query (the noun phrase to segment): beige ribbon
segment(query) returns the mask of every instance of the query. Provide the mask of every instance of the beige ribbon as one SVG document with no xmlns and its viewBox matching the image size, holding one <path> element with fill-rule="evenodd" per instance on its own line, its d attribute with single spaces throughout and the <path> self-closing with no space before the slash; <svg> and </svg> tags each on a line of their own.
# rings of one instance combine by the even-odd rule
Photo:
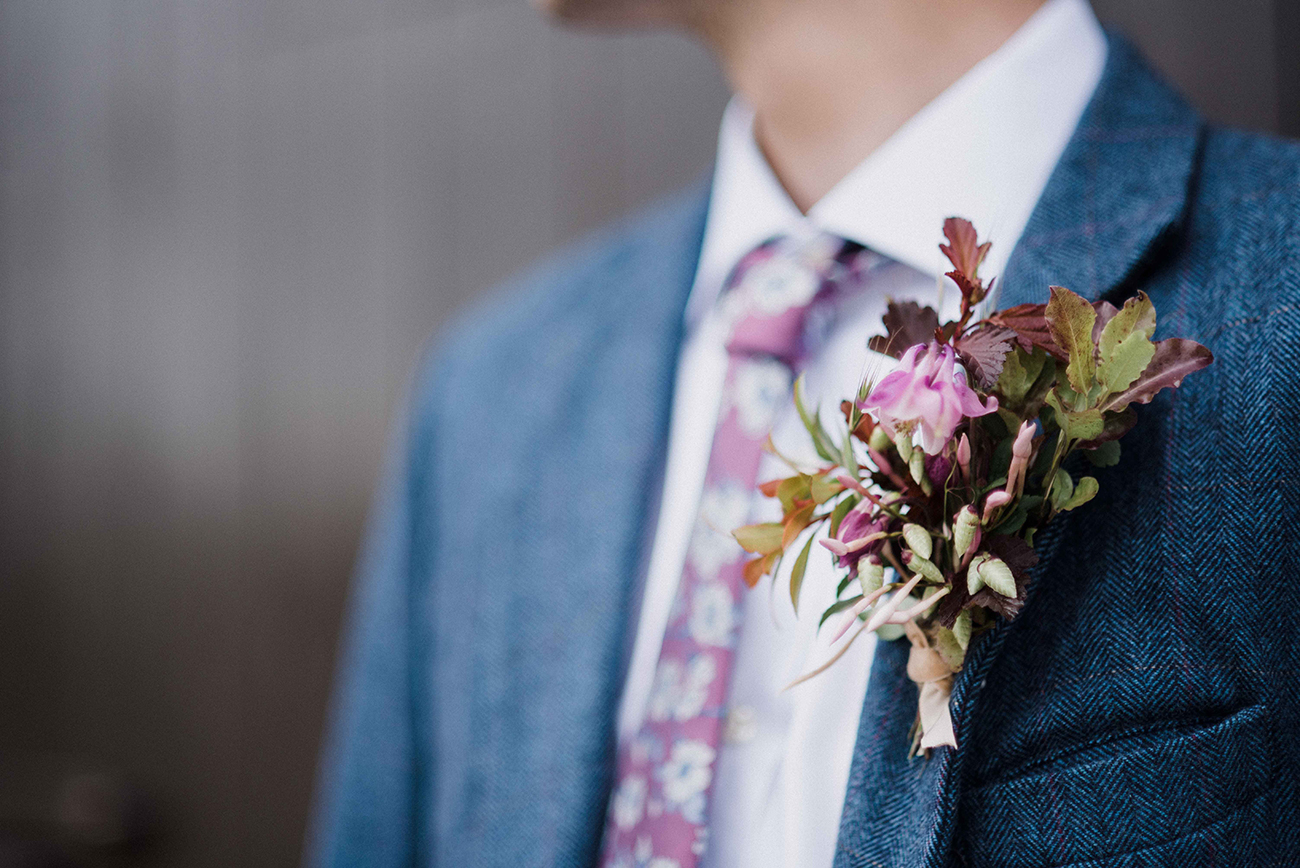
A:
<svg viewBox="0 0 1300 868">
<path fill-rule="evenodd" d="M 931 644 L 921 629 L 912 620 L 905 624 L 905 633 L 912 643 L 907 666 L 907 675 L 920 686 L 919 711 L 921 734 L 920 747 L 925 750 L 941 746 L 957 747 L 949 705 L 955 672 Z"/>
</svg>

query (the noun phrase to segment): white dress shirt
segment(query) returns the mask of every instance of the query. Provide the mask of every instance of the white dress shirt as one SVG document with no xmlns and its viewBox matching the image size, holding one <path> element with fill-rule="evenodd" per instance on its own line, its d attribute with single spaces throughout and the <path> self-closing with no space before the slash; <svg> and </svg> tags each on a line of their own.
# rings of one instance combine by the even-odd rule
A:
<svg viewBox="0 0 1300 868">
<path fill-rule="evenodd" d="M 888 363 L 865 348 L 868 336 L 882 332 L 880 321 L 888 297 L 934 304 L 947 265 L 938 249 L 944 217 L 966 216 L 993 246 L 980 272 L 986 278 L 1000 273 L 1100 78 L 1106 54 L 1105 38 L 1086 0 L 1049 0 L 1009 40 L 913 117 L 804 215 L 799 213 L 754 143 L 752 110 L 735 98 L 724 114 L 700 261 L 686 313 L 686 336 L 678 363 L 664 488 L 619 718 L 620 742 L 636 734 L 645 715 L 666 623 L 686 557 L 717 561 L 738 550 L 727 531 L 748 521 L 779 517 L 779 506 L 750 491 L 702 491 L 727 362 L 724 325 L 714 305 L 728 271 L 751 248 L 777 234 L 807 235 L 820 229 L 860 243 L 886 257 L 804 370 L 809 400 L 821 403 L 825 420 L 842 425 L 837 403 L 854 392 L 866 368 Z M 797 616 L 788 595 L 788 568 L 745 594 L 729 692 L 730 702 L 710 806 L 710 843 L 704 860 L 710 868 L 816 868 L 833 862 L 844 796 L 876 638 L 864 635 L 830 670 L 786 692 L 784 686 L 830 657 L 830 628 L 817 635 L 817 620 L 833 599 L 839 578 L 826 551 L 816 547 L 810 556 Z M 772 437 L 784 453 L 819 464 L 792 406 L 785 403 L 776 411 Z M 716 530 L 692 535 L 701 502 Z M 957 290 L 948 283 L 942 314 L 956 318 Z M 760 472 L 760 481 L 789 473 L 773 458 Z"/>
</svg>

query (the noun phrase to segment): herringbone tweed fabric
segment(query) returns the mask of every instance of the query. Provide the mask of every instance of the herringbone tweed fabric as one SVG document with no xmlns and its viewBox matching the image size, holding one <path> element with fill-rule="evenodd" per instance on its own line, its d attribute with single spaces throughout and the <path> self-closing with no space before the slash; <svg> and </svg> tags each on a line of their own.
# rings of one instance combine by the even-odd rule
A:
<svg viewBox="0 0 1300 868">
<path fill-rule="evenodd" d="M 1214 350 L 1216 363 L 1142 408 L 1119 465 L 1096 472 L 1102 492 L 1088 508 L 1064 515 L 1039 544 L 1042 558 L 1028 604 L 1019 619 L 979 644 L 957 686 L 954 707 L 962 746 L 924 761 L 902 758 L 916 691 L 903 677 L 905 648 L 882 649 L 874 669 L 843 821 L 838 866 L 1300 866 L 1300 655 L 1300 182 L 1300 146 L 1210 127 L 1148 72 L 1125 42 L 1115 39 L 1100 88 L 1009 265 L 1002 304 L 1042 300 L 1047 284 L 1061 283 L 1091 297 L 1121 301 L 1140 288 L 1149 293 L 1160 316 L 1157 337 L 1191 336 Z"/>
</svg>

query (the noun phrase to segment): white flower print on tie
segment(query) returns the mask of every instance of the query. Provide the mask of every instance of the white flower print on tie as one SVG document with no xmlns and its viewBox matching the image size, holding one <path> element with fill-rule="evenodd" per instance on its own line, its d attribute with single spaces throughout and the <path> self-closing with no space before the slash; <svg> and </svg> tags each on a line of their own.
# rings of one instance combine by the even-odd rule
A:
<svg viewBox="0 0 1300 868">
<path fill-rule="evenodd" d="M 720 582 L 709 582 L 701 585 L 696 589 L 691 602 L 691 610 L 688 625 L 691 638 L 700 645 L 727 647 L 731 646 L 731 634 L 736 622 L 735 601 L 729 588 Z"/>
<path fill-rule="evenodd" d="M 790 369 L 778 360 L 761 358 L 752 360 L 736 367 L 732 395 L 738 422 L 745 434 L 751 437 L 762 437 L 769 431 L 776 414 L 788 399 L 791 382 Z"/>
<path fill-rule="evenodd" d="M 698 796 L 702 796 L 712 780 L 712 764 L 716 757 L 715 749 L 700 740 L 682 740 L 673 745 L 670 757 L 660 770 L 663 785 L 662 789 L 665 800 L 673 807 L 680 809 L 687 806 Z"/>
<path fill-rule="evenodd" d="M 788 309 L 807 305 L 818 291 L 822 282 L 821 276 L 808 268 L 799 260 L 789 257 L 774 257 L 755 266 L 747 284 L 749 311 L 768 315 L 779 314 Z"/>
<path fill-rule="evenodd" d="M 614 797 L 613 803 L 614 819 L 619 828 L 630 829 L 642 818 L 648 785 L 647 780 L 640 776 L 632 776 L 621 782 Z"/>
<path fill-rule="evenodd" d="M 717 673 L 717 664 L 707 653 L 694 655 L 684 671 L 678 662 L 671 660 L 662 661 L 658 668 L 647 712 L 652 720 L 662 721 L 671 718 L 682 721 L 696 717 L 702 712 L 707 702 L 709 689 Z"/>
<path fill-rule="evenodd" d="M 697 571 L 707 575 L 716 574 L 721 567 L 734 561 L 738 556 L 737 552 L 742 550 L 734 537 L 707 526 L 701 524 L 696 526 L 691 538 L 688 556 Z"/>
</svg>

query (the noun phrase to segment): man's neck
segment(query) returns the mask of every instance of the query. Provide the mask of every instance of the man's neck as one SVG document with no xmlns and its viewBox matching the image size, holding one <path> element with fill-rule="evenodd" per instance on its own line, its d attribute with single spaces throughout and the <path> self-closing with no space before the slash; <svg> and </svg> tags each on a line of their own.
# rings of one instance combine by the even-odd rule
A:
<svg viewBox="0 0 1300 868">
<path fill-rule="evenodd" d="M 735 91 L 755 108 L 755 134 L 771 166 L 796 205 L 805 212 L 920 109 L 998 47 L 1042 5 L 1042 0 L 750 0 L 709 5 L 710 14 L 695 24 L 717 54 Z"/>
</svg>

